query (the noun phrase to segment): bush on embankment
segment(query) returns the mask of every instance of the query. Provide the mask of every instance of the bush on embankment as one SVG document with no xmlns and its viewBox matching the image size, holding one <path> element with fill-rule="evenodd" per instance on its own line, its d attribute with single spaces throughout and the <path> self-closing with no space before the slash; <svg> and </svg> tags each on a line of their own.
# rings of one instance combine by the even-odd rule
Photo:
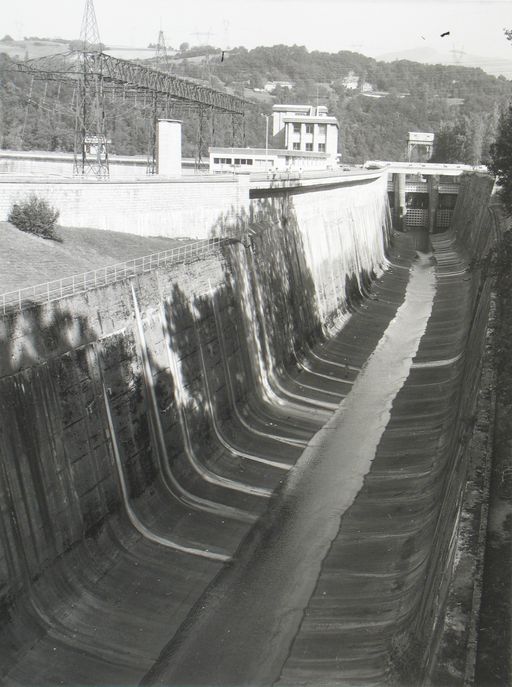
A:
<svg viewBox="0 0 512 687">
<path fill-rule="evenodd" d="M 44 199 L 39 197 L 33 193 L 26 200 L 14 204 L 8 217 L 8 221 L 22 231 L 34 234 L 46 239 L 58 240 L 55 231 L 60 212 L 54 208 Z"/>
</svg>

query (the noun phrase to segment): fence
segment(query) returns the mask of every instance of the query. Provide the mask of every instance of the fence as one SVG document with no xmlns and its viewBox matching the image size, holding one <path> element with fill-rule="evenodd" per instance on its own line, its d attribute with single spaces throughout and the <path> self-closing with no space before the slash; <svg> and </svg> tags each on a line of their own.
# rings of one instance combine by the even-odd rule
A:
<svg viewBox="0 0 512 687">
<path fill-rule="evenodd" d="M 406 226 L 411 227 L 415 226 L 424 227 L 428 227 L 428 210 L 426 209 L 408 208 L 404 218 Z"/>
<path fill-rule="evenodd" d="M 451 221 L 453 214 L 453 209 L 439 209 L 436 213 L 436 228 L 441 229 L 445 229 L 450 227 Z"/>
<path fill-rule="evenodd" d="M 201 257 L 217 249 L 222 245 L 234 241 L 230 238 L 216 238 L 214 239 L 192 242 L 185 245 L 98 269 L 6 293 L 0 295 L 0 308 L 4 313 L 27 309 L 36 303 L 49 302 L 80 293 L 135 276 L 169 264 L 182 262 L 188 259 Z"/>
</svg>

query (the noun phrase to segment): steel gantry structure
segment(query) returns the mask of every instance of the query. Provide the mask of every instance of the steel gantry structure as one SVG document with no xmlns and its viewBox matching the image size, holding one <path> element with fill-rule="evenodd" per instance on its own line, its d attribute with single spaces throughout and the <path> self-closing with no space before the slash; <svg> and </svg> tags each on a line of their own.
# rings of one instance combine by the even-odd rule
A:
<svg viewBox="0 0 512 687">
<path fill-rule="evenodd" d="M 152 111 L 153 140 L 157 116 L 160 110 L 177 113 L 197 112 L 199 120 L 198 149 L 200 158 L 204 123 L 208 115 L 215 112 L 233 116 L 233 132 L 238 131 L 245 112 L 253 104 L 243 99 L 168 73 L 147 67 L 133 62 L 112 57 L 102 52 L 72 51 L 17 64 L 15 69 L 29 74 L 35 78 L 50 81 L 74 81 L 79 95 L 76 100 L 75 151 L 75 174 L 93 174 L 99 177 L 108 176 L 108 134 L 105 123 L 105 102 L 107 97 L 118 94 L 123 98 L 143 98 Z M 154 145 L 152 158 L 154 163 Z"/>
<path fill-rule="evenodd" d="M 253 105 L 243 99 L 161 70 L 152 68 L 133 62 L 116 58 L 106 54 L 100 41 L 93 0 L 86 0 L 78 49 L 59 54 L 17 63 L 15 70 L 29 74 L 35 79 L 70 82 L 74 84 L 75 123 L 74 172 L 78 175 L 93 175 L 99 178 L 107 178 L 109 174 L 109 141 L 106 123 L 105 107 L 107 98 L 134 99 L 137 103 L 141 98 L 146 107 L 150 132 L 149 137 L 148 170 L 151 174 L 156 171 L 156 129 L 159 112 L 164 112 L 166 116 L 196 112 L 198 121 L 197 160 L 200 164 L 203 150 L 205 127 L 209 117 L 214 130 L 214 112 L 227 114 L 232 116 L 233 140 L 243 126 L 244 112 Z"/>
</svg>

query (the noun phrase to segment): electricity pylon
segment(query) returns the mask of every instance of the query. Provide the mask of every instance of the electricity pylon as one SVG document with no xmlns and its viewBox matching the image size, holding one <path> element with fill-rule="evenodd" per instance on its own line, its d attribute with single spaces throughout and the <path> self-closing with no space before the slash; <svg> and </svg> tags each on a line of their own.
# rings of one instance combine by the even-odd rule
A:
<svg viewBox="0 0 512 687">
<path fill-rule="evenodd" d="M 108 140 L 106 135 L 103 78 L 94 67 L 98 57 L 102 49 L 94 7 L 93 0 L 86 0 L 80 35 L 81 53 L 80 57 L 81 63 L 80 75 L 78 82 L 78 96 L 76 106 L 74 157 L 74 174 L 83 176 L 93 175 L 99 178 L 108 178 L 109 174 L 108 149 Z"/>
</svg>

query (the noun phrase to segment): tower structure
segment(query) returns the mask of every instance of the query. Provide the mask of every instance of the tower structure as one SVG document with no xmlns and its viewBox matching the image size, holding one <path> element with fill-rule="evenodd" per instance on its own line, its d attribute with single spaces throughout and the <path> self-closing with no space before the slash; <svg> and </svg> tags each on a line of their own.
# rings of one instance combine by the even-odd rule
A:
<svg viewBox="0 0 512 687">
<path fill-rule="evenodd" d="M 86 52 L 91 50 L 100 51 L 101 47 L 100 42 L 99 31 L 94 7 L 93 0 L 86 0 L 82 21 L 80 35 L 80 41 L 82 44 L 82 50 Z"/>
<path fill-rule="evenodd" d="M 159 32 L 157 45 L 155 54 L 156 68 L 170 73 L 172 70 L 172 65 L 170 62 L 163 30 L 160 30 Z"/>
<path fill-rule="evenodd" d="M 165 104 L 165 108 L 163 108 L 156 94 L 153 94 L 151 101 L 151 114 L 148 120 L 148 142 L 147 165 L 147 174 L 157 174 L 157 131 L 159 115 L 159 111 L 164 109 L 163 114 L 167 119 L 171 117 L 172 111 L 171 99 L 168 97 Z M 169 58 L 163 30 L 160 28 L 155 55 L 155 69 L 171 74 L 172 72 L 172 65 Z"/>
<path fill-rule="evenodd" d="M 108 178 L 109 174 L 108 149 L 108 142 L 105 124 L 105 108 L 103 84 L 103 80 L 93 67 L 95 60 L 95 56 L 101 53 L 101 44 L 93 0 L 86 0 L 80 35 L 81 52 L 76 105 L 76 115 L 74 153 L 74 174 L 81 176 L 91 175 L 101 178 Z"/>
<path fill-rule="evenodd" d="M 434 134 L 429 132 L 408 132 L 407 145 L 407 160 L 410 162 L 427 162 L 433 154 Z"/>
</svg>

